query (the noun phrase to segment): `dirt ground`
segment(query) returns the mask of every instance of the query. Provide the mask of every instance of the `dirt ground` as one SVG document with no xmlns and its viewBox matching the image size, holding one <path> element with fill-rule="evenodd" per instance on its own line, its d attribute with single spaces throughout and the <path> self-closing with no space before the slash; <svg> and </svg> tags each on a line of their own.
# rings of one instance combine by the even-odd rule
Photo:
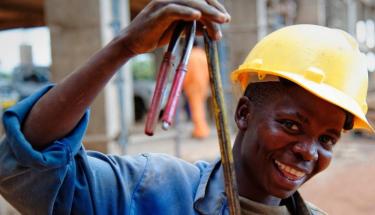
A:
<svg viewBox="0 0 375 215">
<path fill-rule="evenodd" d="M 315 204 L 330 214 L 338 215 L 347 214 L 365 215 L 370 214 L 375 214 L 375 140 L 363 139 L 355 139 L 347 136 L 337 147 L 335 151 L 334 159 L 330 167 L 324 172 L 314 178 L 303 186 L 301 190 L 302 195 L 309 201 Z"/>
</svg>

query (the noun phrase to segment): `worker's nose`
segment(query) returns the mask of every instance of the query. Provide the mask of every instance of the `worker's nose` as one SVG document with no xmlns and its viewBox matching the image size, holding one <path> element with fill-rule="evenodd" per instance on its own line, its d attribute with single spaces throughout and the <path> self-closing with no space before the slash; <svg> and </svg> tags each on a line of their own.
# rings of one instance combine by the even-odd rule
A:
<svg viewBox="0 0 375 215">
<path fill-rule="evenodd" d="M 316 142 L 311 140 L 312 141 L 301 141 L 293 145 L 293 151 L 301 160 L 308 161 L 316 161 L 318 158 L 317 144 Z"/>
</svg>

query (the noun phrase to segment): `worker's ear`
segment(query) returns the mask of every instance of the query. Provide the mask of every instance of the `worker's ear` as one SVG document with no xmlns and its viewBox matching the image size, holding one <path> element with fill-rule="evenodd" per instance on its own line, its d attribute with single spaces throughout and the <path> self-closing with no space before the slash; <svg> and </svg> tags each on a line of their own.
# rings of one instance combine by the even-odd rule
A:
<svg viewBox="0 0 375 215">
<path fill-rule="evenodd" d="M 244 96 L 242 96 L 239 100 L 237 106 L 237 108 L 235 114 L 235 121 L 239 130 L 244 131 L 247 129 L 248 125 L 248 120 L 252 111 L 253 105 L 250 101 L 248 97 Z"/>
</svg>

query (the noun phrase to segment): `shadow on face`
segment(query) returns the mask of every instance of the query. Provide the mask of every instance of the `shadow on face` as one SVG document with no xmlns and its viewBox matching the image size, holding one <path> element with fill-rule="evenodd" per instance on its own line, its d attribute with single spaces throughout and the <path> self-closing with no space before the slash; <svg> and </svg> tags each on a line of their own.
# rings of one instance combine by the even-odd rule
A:
<svg viewBox="0 0 375 215">
<path fill-rule="evenodd" d="M 332 158 L 332 150 L 339 138 L 347 117 L 344 110 L 328 102 L 321 99 L 295 84 L 282 82 L 264 82 L 251 84 L 246 91 L 244 96 L 239 100 L 235 118 L 239 130 L 233 151 L 236 164 L 236 170 L 238 177 L 240 195 L 244 196 L 259 202 L 268 203 L 272 200 L 286 198 L 291 195 L 305 182 L 318 173 L 327 168 Z"/>
</svg>

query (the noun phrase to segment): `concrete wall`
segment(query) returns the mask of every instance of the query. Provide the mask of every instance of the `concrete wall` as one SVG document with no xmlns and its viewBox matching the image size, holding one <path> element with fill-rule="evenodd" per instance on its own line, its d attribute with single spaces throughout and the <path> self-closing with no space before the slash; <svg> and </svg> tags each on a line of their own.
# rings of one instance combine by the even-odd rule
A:
<svg viewBox="0 0 375 215">
<path fill-rule="evenodd" d="M 47 23 L 51 34 L 51 41 L 52 63 L 51 69 L 52 75 L 52 80 L 56 82 L 60 81 L 66 76 L 72 72 L 81 65 L 94 53 L 102 47 L 102 43 L 100 23 L 100 5 L 98 0 L 82 0 L 78 1 L 72 0 L 67 0 L 63 1 L 57 0 L 47 0 L 45 3 Z M 91 114 L 90 125 L 86 134 L 100 134 L 105 136 L 106 129 L 104 93 L 100 93 L 91 106 Z M 87 142 L 87 147 L 102 151 L 106 151 L 106 146 L 104 142 Z"/>
<path fill-rule="evenodd" d="M 113 33 L 111 29 L 112 18 L 111 9 L 111 1 L 103 0 L 63 0 L 45 0 L 45 7 L 47 23 L 50 30 L 51 36 L 52 66 L 51 65 L 52 76 L 52 80 L 56 82 L 60 81 L 81 65 L 92 55 L 106 44 L 113 37 Z M 85 141 L 86 148 L 97 150 L 104 152 L 108 152 L 108 143 L 119 135 L 120 130 L 119 121 L 119 105 L 113 81 L 111 81 L 104 91 L 100 93 L 91 106 L 91 113 L 90 122 Z M 132 123 L 133 115 L 133 104 L 132 91 L 128 90 L 124 98 L 128 104 L 127 109 L 127 118 L 128 125 Z M 120 0 L 121 22 L 128 23 L 128 9 L 126 0 Z M 126 86 L 131 89 L 131 77 L 129 71 L 125 77 L 125 81 L 130 82 Z"/>
<path fill-rule="evenodd" d="M 325 25 L 326 23 L 326 4 L 327 0 L 299 0 L 297 1 L 298 9 L 295 24 L 312 24 Z"/>
<path fill-rule="evenodd" d="M 228 67 L 229 71 L 231 71 L 239 66 L 247 55 L 252 47 L 255 45 L 258 39 L 257 36 L 258 28 L 257 24 L 258 20 L 256 6 L 257 1 L 253 0 L 252 1 L 246 0 L 228 0 L 230 1 L 225 1 L 225 5 L 232 18 L 230 25 L 224 28 L 224 33 L 229 49 L 228 59 L 230 63 Z"/>
</svg>

